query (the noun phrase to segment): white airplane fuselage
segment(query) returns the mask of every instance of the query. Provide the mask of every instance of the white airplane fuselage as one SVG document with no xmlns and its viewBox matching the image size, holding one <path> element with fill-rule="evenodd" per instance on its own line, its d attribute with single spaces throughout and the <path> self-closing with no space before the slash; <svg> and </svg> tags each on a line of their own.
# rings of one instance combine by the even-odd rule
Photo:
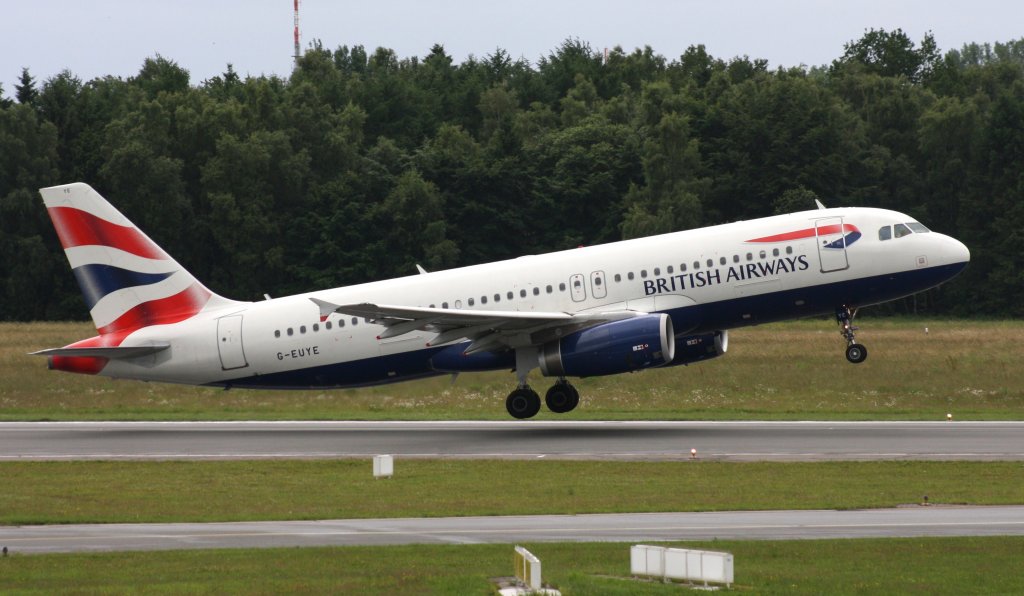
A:
<svg viewBox="0 0 1024 596">
<path fill-rule="evenodd" d="M 255 302 L 226 301 L 209 305 L 185 321 L 144 326 L 124 337 L 120 347 L 170 343 L 167 349 L 136 358 L 112 359 L 98 372 L 104 376 L 187 384 L 267 388 L 349 387 L 399 381 L 466 370 L 535 368 L 537 337 L 528 329 L 504 334 L 501 348 L 458 359 L 471 340 L 462 337 L 437 346 L 427 345 L 441 333 L 428 325 L 381 339 L 386 327 L 367 318 L 334 312 L 325 315 L 312 299 L 335 305 L 370 303 L 435 309 L 532 313 L 666 313 L 678 343 L 692 336 L 776 321 L 835 313 L 839 306 L 859 307 L 892 300 L 931 288 L 957 275 L 970 259 L 966 246 L 947 235 L 925 231 L 894 237 L 892 228 L 914 220 L 894 211 L 865 208 L 836 208 L 803 212 L 368 283 Z M 546 338 L 557 338 L 576 329 L 548 324 L 541 330 Z M 889 227 L 890 238 L 882 240 L 880 230 Z"/>
</svg>

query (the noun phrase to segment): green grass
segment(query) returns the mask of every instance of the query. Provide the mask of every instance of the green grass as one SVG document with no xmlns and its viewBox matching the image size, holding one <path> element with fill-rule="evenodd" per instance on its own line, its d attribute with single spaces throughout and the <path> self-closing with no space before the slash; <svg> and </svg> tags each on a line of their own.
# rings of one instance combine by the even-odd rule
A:
<svg viewBox="0 0 1024 596">
<path fill-rule="evenodd" d="M 731 333 L 728 355 L 694 366 L 651 370 L 637 374 L 578 380 L 582 400 L 579 410 L 561 417 L 542 410 L 539 419 L 943 419 L 948 411 L 960 419 L 1020 419 L 1024 408 L 1024 376 L 1020 369 L 1020 338 L 1024 332 L 1024 321 L 983 322 L 882 319 L 862 321 L 858 338 L 871 350 L 867 362 L 854 366 L 845 361 L 842 342 L 831 320 L 802 321 L 736 330 Z M 25 355 L 30 351 L 62 345 L 95 334 L 90 325 L 82 323 L 0 324 L 0 420 L 67 420 L 350 419 L 508 419 L 503 400 L 513 384 L 513 376 L 506 372 L 463 374 L 453 386 L 446 377 L 361 389 L 306 391 L 224 390 L 124 381 L 45 370 L 45 359 Z M 533 372 L 533 385 L 542 389 L 549 383 Z"/>
<path fill-rule="evenodd" d="M 342 594 L 492 594 L 491 578 L 512 575 L 512 545 L 424 546 L 149 552 L 15 556 L 0 560 L 0 591 L 6 594 L 107 593 L 221 594 L 226 593 L 263 594 L 295 593 Z M 724 550 L 735 554 L 735 592 L 764 594 L 851 594 L 902 593 L 933 594 L 1024 594 L 1024 574 L 1019 567 L 1024 545 L 1023 537 L 988 537 L 984 538 L 940 538 L 789 541 L 720 541 L 670 544 L 679 547 Z M 629 579 L 629 543 L 552 543 L 525 545 L 542 560 L 544 580 L 567 594 L 679 594 L 679 586 Z"/>
<path fill-rule="evenodd" d="M 0 462 L 0 477 L 4 478 L 1 524 L 274 520 L 632 512 L 871 508 L 919 503 L 925 494 L 933 504 L 1024 504 L 1024 465 L 1020 462 L 816 462 L 812 463 L 612 462 L 433 460 L 398 460 L 392 480 L 374 480 L 371 461 L 367 460 L 162 462 Z"/>
</svg>

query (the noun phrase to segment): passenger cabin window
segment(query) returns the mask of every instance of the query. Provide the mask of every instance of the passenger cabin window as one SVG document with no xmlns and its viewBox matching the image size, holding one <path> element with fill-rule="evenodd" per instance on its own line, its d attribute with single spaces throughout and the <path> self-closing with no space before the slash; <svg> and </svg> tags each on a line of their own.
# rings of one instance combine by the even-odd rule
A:
<svg viewBox="0 0 1024 596">
<path fill-rule="evenodd" d="M 891 226 L 884 226 L 879 229 L 878 236 L 880 241 L 885 241 L 891 239 L 892 235 L 892 231 Z"/>
<path fill-rule="evenodd" d="M 911 234 L 912 232 L 909 227 L 904 224 L 894 224 L 894 234 L 895 238 L 900 238 Z"/>
</svg>

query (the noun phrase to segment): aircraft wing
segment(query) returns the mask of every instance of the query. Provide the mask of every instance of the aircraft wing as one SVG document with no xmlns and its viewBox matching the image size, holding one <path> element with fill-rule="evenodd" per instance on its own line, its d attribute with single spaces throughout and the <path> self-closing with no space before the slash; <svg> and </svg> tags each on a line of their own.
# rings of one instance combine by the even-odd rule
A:
<svg viewBox="0 0 1024 596">
<path fill-rule="evenodd" d="M 473 341 L 465 353 L 539 345 L 587 327 L 611 321 L 634 317 L 641 313 L 626 311 L 572 314 L 563 312 L 511 311 L 444 309 L 374 304 L 367 303 L 339 305 L 314 298 L 310 299 L 319 307 L 322 318 L 334 312 L 365 318 L 386 328 L 377 339 L 385 339 L 418 330 L 438 333 L 427 345 L 434 346 L 461 339 L 468 339 Z"/>
</svg>

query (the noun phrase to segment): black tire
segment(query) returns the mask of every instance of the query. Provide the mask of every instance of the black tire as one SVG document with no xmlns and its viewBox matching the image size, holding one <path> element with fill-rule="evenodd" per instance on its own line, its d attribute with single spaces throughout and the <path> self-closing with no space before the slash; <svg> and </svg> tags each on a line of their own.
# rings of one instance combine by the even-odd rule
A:
<svg viewBox="0 0 1024 596">
<path fill-rule="evenodd" d="M 846 351 L 846 357 L 849 362 L 856 364 L 863 362 L 867 357 L 868 353 L 866 347 L 860 344 L 850 344 Z"/>
<path fill-rule="evenodd" d="M 567 382 L 558 382 L 547 391 L 545 398 L 545 403 L 550 411 L 556 413 L 566 413 L 571 411 L 579 404 L 579 395 L 575 387 Z"/>
<path fill-rule="evenodd" d="M 510 393 L 506 401 L 506 408 L 510 415 L 518 419 L 526 419 L 531 418 L 539 412 L 541 405 L 541 401 L 539 395 L 529 387 L 517 389 Z"/>
</svg>

